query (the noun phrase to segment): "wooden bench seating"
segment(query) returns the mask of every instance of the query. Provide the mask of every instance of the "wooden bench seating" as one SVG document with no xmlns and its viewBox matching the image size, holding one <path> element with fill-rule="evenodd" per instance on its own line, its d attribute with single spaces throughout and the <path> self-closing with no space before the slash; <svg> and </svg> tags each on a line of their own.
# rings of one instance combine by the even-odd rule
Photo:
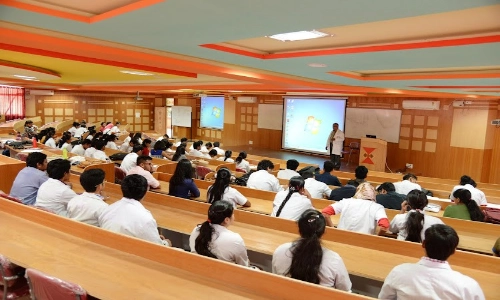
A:
<svg viewBox="0 0 500 300">
<path fill-rule="evenodd" d="M 465 250 L 478 252 L 482 253 L 491 254 L 491 248 L 500 234 L 500 225 L 479 222 L 475 222 L 442 217 L 439 213 L 428 213 L 429 214 L 441 218 L 445 224 L 452 226 L 459 234 L 461 238 L 459 248 Z M 270 215 L 272 211 L 272 202 L 277 194 L 273 192 L 257 190 L 233 185 L 233 187 L 240 191 L 253 205 L 247 208 L 241 208 L 244 210 Z M 168 185 L 171 175 L 169 174 L 154 173 L 154 176 L 160 181 L 161 189 L 153 191 L 158 193 L 168 194 Z M 207 202 L 207 189 L 213 183 L 195 179 L 195 183 L 200 190 L 200 196 L 197 200 Z M 313 199 L 312 204 L 316 209 L 321 210 L 325 207 L 333 203 L 333 201 L 322 199 Z M 386 214 L 391 221 L 399 211 L 397 210 L 386 209 Z M 339 214 L 331 217 L 334 224 L 338 224 L 340 218 Z"/>
<path fill-rule="evenodd" d="M 379 281 L 383 281 L 392 267 L 405 262 L 416 262 L 423 254 L 421 246 L 418 244 L 340 230 L 333 228 L 328 228 L 323 238 L 323 245 L 341 254 L 350 274 Z M 297 239 L 297 230 L 295 222 L 267 216 L 237 209 L 235 213 L 236 223 L 230 228 L 242 236 L 248 249 L 260 253 L 271 255 L 279 244 Z M 149 192 L 142 203 L 155 217 L 160 227 L 189 235 L 196 224 L 203 222 L 206 218 L 208 204 L 169 196 L 158 193 Z M 450 260 L 454 269 L 478 280 L 486 294 L 488 299 L 500 299 L 500 294 L 497 293 L 497 284 L 500 279 L 500 265 L 495 257 L 466 252 L 458 251 Z M 106 191 L 110 197 L 109 203 L 117 200 L 121 195 L 119 185 L 106 185 Z"/>
<path fill-rule="evenodd" d="M 9 194 L 13 183 L 19 171 L 26 167 L 26 163 L 22 161 L 5 156 L 0 155 L 0 190 L 8 194 Z"/>
<path fill-rule="evenodd" d="M 206 299 L 216 296 L 232 299 L 304 299 L 311 297 L 353 299 L 369 299 L 369 298 L 302 282 L 205 257 L 114 233 L 38 210 L 0 198 L 0 227 L 3 233 L 0 237 L 0 252 L 20 266 L 34 268 L 53 276 L 79 284 L 92 296 L 102 299 Z"/>
</svg>

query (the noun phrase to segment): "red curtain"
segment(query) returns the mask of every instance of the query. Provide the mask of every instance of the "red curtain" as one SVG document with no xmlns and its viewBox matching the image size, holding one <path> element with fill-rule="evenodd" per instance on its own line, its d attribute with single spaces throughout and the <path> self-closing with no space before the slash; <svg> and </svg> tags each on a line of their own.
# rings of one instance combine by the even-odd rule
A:
<svg viewBox="0 0 500 300">
<path fill-rule="evenodd" d="M 8 120 L 21 119 L 25 117 L 25 109 L 24 90 L 23 88 L 4 86 L 0 86 L 0 114 L 5 116 L 5 118 L 8 122 Z"/>
</svg>

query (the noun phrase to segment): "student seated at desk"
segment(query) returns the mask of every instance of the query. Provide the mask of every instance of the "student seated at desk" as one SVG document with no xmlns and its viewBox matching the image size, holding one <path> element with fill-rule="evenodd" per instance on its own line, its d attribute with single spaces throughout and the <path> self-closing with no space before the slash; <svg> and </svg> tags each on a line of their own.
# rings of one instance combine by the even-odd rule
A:
<svg viewBox="0 0 500 300">
<path fill-rule="evenodd" d="M 487 205 L 487 201 L 484 192 L 476 188 L 477 186 L 476 182 L 470 177 L 466 175 L 464 175 L 460 178 L 460 182 L 459 185 L 455 186 L 451 192 L 450 196 L 450 200 L 455 200 L 455 197 L 453 195 L 454 192 L 459 189 L 466 189 L 470 191 L 471 195 L 471 200 L 472 198 L 476 202 L 478 206 L 483 206 Z"/>
<path fill-rule="evenodd" d="M 305 172 L 301 175 L 305 180 L 305 189 L 308 191 L 312 198 L 322 199 L 324 198 L 328 198 L 331 194 L 332 190 L 324 183 L 316 180 L 314 177 L 314 173 L 310 172 Z"/>
<path fill-rule="evenodd" d="M 167 141 L 165 141 L 161 140 L 156 142 L 153 148 L 153 150 L 151 150 L 151 156 L 155 158 L 165 159 L 164 158 L 170 159 L 173 157 L 173 153 L 170 153 L 166 151 L 167 149 L 167 143 L 171 145 L 172 144 Z"/>
<path fill-rule="evenodd" d="M 210 150 L 208 154 L 211 160 L 212 159 L 217 159 L 217 151 L 215 149 L 211 149 L 213 150 Z"/>
<path fill-rule="evenodd" d="M 349 180 L 344 186 L 336 189 L 333 189 L 331 193 L 330 194 L 329 200 L 340 201 L 344 199 L 352 198 L 355 195 L 357 187 L 359 186 L 359 182 L 353 179 L 354 180 Z"/>
<path fill-rule="evenodd" d="M 32 205 L 35 203 L 38 191 L 40 186 L 50 178 L 46 175 L 47 163 L 47 155 L 40 152 L 31 152 L 26 159 L 26 167 L 21 170 L 17 175 L 13 183 L 10 194 L 11 196 L 22 200 L 23 204 Z"/>
<path fill-rule="evenodd" d="M 452 270 L 447 260 L 450 256 L 454 254 L 459 242 L 459 238 L 455 230 L 449 226 L 442 224 L 436 224 L 429 227 L 425 232 L 425 237 L 422 246 L 425 250 L 425 256 L 421 258 L 418 263 L 408 263 L 402 264 L 393 268 L 385 280 L 378 297 L 380 299 L 396 299 L 400 300 L 421 299 L 446 299 L 455 300 L 470 299 L 481 300 L 486 298 L 480 286 L 474 279 Z"/>
<path fill-rule="evenodd" d="M 172 157 L 172 161 L 179 161 L 184 159 L 187 160 L 186 154 L 186 150 L 184 146 L 180 145 L 182 146 L 177 147 L 176 151 Z"/>
<path fill-rule="evenodd" d="M 233 163 L 235 161 L 231 158 L 232 154 L 232 151 L 230 150 L 226 150 L 223 157 L 220 157 L 216 160 L 220 161 L 224 161 L 229 163 Z"/>
<path fill-rule="evenodd" d="M 299 165 L 298 161 L 294 159 L 287 160 L 286 167 L 286 168 L 287 169 L 278 171 L 278 172 L 276 177 L 279 179 L 283 179 L 288 180 L 295 176 L 300 176 L 300 174 L 296 171 Z"/>
<path fill-rule="evenodd" d="M 150 153 L 150 147 L 152 142 L 151 139 L 146 139 L 148 138 L 144 139 L 142 143 L 143 149 L 143 155 L 148 155 L 149 157 Z"/>
<path fill-rule="evenodd" d="M 135 145 L 139 145 L 139 142 L 138 144 L 137 140 L 130 139 L 128 142 L 123 142 L 123 144 L 121 145 L 119 150 L 122 152 L 129 153 L 131 153 L 132 150 Z"/>
<path fill-rule="evenodd" d="M 357 166 L 355 170 L 355 178 L 354 180 L 360 184 L 366 182 L 367 175 L 368 173 L 368 169 L 364 166 Z"/>
<path fill-rule="evenodd" d="M 56 142 L 54 138 L 55 134 L 55 130 L 48 130 L 45 136 L 45 140 L 44 144 L 49 147 L 53 148 L 57 148 L 57 146 Z"/>
<path fill-rule="evenodd" d="M 244 170 L 246 173 L 250 172 L 250 165 L 248 161 L 246 160 L 247 156 L 247 154 L 245 151 L 241 151 L 238 156 L 235 160 L 236 165 L 236 169 Z"/>
<path fill-rule="evenodd" d="M 64 132 L 57 145 L 61 150 L 66 149 L 68 153 L 70 153 L 72 149 L 71 140 L 71 136 L 69 132 Z"/>
<path fill-rule="evenodd" d="M 385 182 L 376 188 L 378 193 L 376 197 L 376 202 L 388 209 L 392 209 L 399 210 L 401 209 L 401 205 L 406 198 L 406 195 L 400 194 L 395 191 L 394 183 L 389 182 Z"/>
<path fill-rule="evenodd" d="M 72 124 L 73 126 L 67 131 L 72 135 L 70 136 L 74 136 L 77 129 L 80 128 L 81 124 L 80 126 L 80 123 L 76 122 L 72 122 L 74 123 Z"/>
<path fill-rule="evenodd" d="M 125 156 L 121 163 L 120 168 L 127 173 L 129 171 L 134 167 L 137 166 L 137 157 L 142 156 L 143 146 L 138 144 L 133 147 L 133 151 Z"/>
<path fill-rule="evenodd" d="M 127 175 L 130 175 L 137 174 L 142 176 L 147 180 L 149 187 L 154 188 L 159 188 L 160 184 L 158 180 L 154 178 L 152 174 L 151 173 L 153 172 L 152 159 L 150 156 L 140 155 L 142 156 L 138 156 L 136 162 L 136 166 L 132 167 L 127 173 Z"/>
<path fill-rule="evenodd" d="M 200 196 L 200 192 L 194 182 L 192 178 L 193 169 L 190 161 L 186 159 L 181 159 L 177 164 L 175 171 L 169 182 L 169 195 L 177 197 L 189 199 L 190 198 L 197 198 Z"/>
<path fill-rule="evenodd" d="M 213 149 L 214 149 L 219 153 L 217 154 L 221 156 L 224 155 L 225 151 L 224 150 L 220 148 L 220 142 L 214 142 L 213 145 Z"/>
<path fill-rule="evenodd" d="M 403 176 L 403 181 L 394 183 L 395 188 L 396 192 L 397 193 L 405 195 L 408 195 L 409 192 L 413 190 L 417 190 L 421 191 L 422 189 L 421 187 L 417 182 L 418 177 L 411 173 L 407 174 Z"/>
<path fill-rule="evenodd" d="M 37 135 L 38 131 L 38 127 L 33 124 L 33 121 L 30 120 L 26 120 L 24 126 L 24 132 L 22 135 L 23 140 L 30 140 Z"/>
<path fill-rule="evenodd" d="M 99 140 L 98 138 L 93 138 L 95 139 L 91 140 L 91 146 L 85 150 L 85 152 L 84 156 L 87 157 L 92 157 L 92 156 L 96 151 L 96 143 L 100 141 Z"/>
<path fill-rule="evenodd" d="M 77 195 L 71 188 L 71 184 L 69 182 L 70 171 L 71 165 L 69 160 L 60 159 L 56 159 L 49 162 L 47 166 L 47 171 L 49 179 L 40 186 L 37 196 L 35 206 L 41 207 L 50 210 L 59 215 L 63 216 L 67 216 L 67 205 L 70 200 Z"/>
<path fill-rule="evenodd" d="M 402 205 L 401 214 L 396 214 L 390 224 L 389 230 L 393 233 L 398 233 L 397 239 L 421 243 L 424 238 L 424 233 L 426 229 L 435 224 L 444 224 L 439 218 L 427 215 L 424 215 L 424 208 L 427 206 L 428 202 L 427 196 L 422 191 L 414 190 L 408 194 L 407 199 Z"/>
<path fill-rule="evenodd" d="M 340 220 L 337 228 L 362 233 L 371 234 L 375 234 L 376 226 L 380 226 L 382 231 L 386 231 L 389 226 L 389 222 L 383 206 L 375 202 L 375 190 L 369 183 L 365 182 L 359 185 L 353 198 L 342 200 L 326 207 L 322 212 L 326 219 L 327 225 L 333 227 L 333 224 L 330 218 L 331 215 L 340 214 Z"/>
<path fill-rule="evenodd" d="M 84 139 L 81 144 L 79 144 L 75 145 L 71 151 L 71 153 L 81 156 L 85 156 L 85 153 L 86 149 L 90 148 L 92 143 L 91 140 L 87 139 Z"/>
<path fill-rule="evenodd" d="M 110 149 L 117 150 L 118 150 L 118 148 L 115 142 L 117 140 L 118 140 L 117 136 L 113 134 L 111 134 L 107 136 L 106 140 L 107 142 L 106 147 Z"/>
<path fill-rule="evenodd" d="M 257 167 L 257 171 L 252 173 L 249 177 L 247 183 L 247 187 L 261 190 L 278 192 L 283 190 L 279 183 L 279 180 L 271 173 L 274 168 L 274 164 L 269 160 L 266 159 L 259 162 Z"/>
<path fill-rule="evenodd" d="M 73 135 L 75 138 L 80 139 L 84 133 L 88 131 L 86 127 L 85 128 L 83 124 L 79 124 L 81 125 L 74 131 Z"/>
<path fill-rule="evenodd" d="M 239 234 L 231 231 L 227 228 L 234 223 L 234 209 L 233 204 L 223 200 L 219 201 L 215 201 L 210 207 L 208 211 L 208 219 L 200 225 L 197 225 L 193 230 L 190 236 L 189 241 L 191 252 L 244 266 L 249 266 L 249 261 L 246 247 L 243 240 Z"/>
<path fill-rule="evenodd" d="M 95 226 L 99 226 L 99 217 L 101 214 L 108 206 L 104 201 L 103 197 L 101 194 L 104 188 L 105 182 L 105 172 L 101 169 L 91 169 L 83 172 L 80 177 L 80 182 L 85 191 L 85 192 L 72 198 L 68 203 L 67 208 L 67 216 L 71 219 L 91 225 Z"/>
<path fill-rule="evenodd" d="M 483 222 L 485 220 L 485 216 L 475 201 L 471 199 L 471 194 L 469 190 L 465 189 L 458 189 L 454 191 L 453 196 L 455 199 L 454 201 L 455 205 L 448 205 L 444 211 L 443 217 L 455 218 L 459 219 L 477 221 Z"/>
<path fill-rule="evenodd" d="M 288 276 L 292 278 L 316 284 L 350 292 L 352 286 L 347 269 L 341 257 L 335 252 L 321 246 L 321 238 L 325 231 L 326 223 L 324 216 L 320 212 L 313 209 L 308 209 L 302 213 L 298 221 L 298 225 L 300 236 L 298 240 L 280 245 L 275 251 L 272 258 L 272 272 L 279 275 Z"/>
<path fill-rule="evenodd" d="M 332 172 L 334 168 L 334 166 L 333 162 L 329 161 L 325 161 L 323 167 L 323 173 L 319 173 L 315 174 L 315 179 L 328 185 L 339 186 L 340 188 L 341 184 L 337 177 L 331 174 L 330 172 Z"/>
<path fill-rule="evenodd" d="M 122 199 L 110 205 L 103 211 L 99 217 L 99 224 L 101 228 L 114 232 L 134 237 L 155 243 L 170 246 L 170 241 L 159 235 L 157 223 L 150 212 L 139 202 L 144 198 L 148 189 L 148 184 L 146 179 L 142 176 L 135 174 L 124 177 L 121 184 L 121 188 L 123 195 Z"/>
<path fill-rule="evenodd" d="M 278 217 L 286 219 L 294 220 L 298 220 L 301 215 L 305 211 L 309 209 L 313 209 L 311 201 L 312 198 L 308 191 L 304 188 L 305 180 L 300 176 L 295 176 L 290 179 L 289 184 L 288 191 L 281 191 L 277 193 L 273 202 L 273 210 L 270 216 Z"/>
<path fill-rule="evenodd" d="M 176 147 L 178 147 L 183 143 L 187 142 L 189 140 L 185 137 L 184 137 L 180 139 L 181 140 L 177 142 L 173 145 Z"/>
<path fill-rule="evenodd" d="M 193 149 L 190 150 L 188 154 L 191 156 L 198 157 L 205 157 L 205 156 L 201 151 L 202 141 L 196 141 L 198 142 L 194 142 L 192 146 L 193 146 Z"/>
<path fill-rule="evenodd" d="M 230 184 L 232 173 L 226 168 L 220 168 L 217 172 L 214 184 L 208 188 L 207 193 L 207 202 L 212 203 L 216 201 L 223 200 L 233 204 L 235 210 L 239 204 L 244 207 L 250 207 L 251 203 L 236 189 L 231 187 Z"/>
<path fill-rule="evenodd" d="M 92 154 L 91 157 L 97 159 L 108 161 L 109 161 L 109 159 L 105 153 L 104 151 L 107 143 L 105 140 L 97 140 L 95 144 L 95 150 Z"/>
<path fill-rule="evenodd" d="M 201 152 L 205 154 L 209 153 L 213 148 L 213 146 L 211 142 L 207 142 L 201 149 Z"/>
</svg>

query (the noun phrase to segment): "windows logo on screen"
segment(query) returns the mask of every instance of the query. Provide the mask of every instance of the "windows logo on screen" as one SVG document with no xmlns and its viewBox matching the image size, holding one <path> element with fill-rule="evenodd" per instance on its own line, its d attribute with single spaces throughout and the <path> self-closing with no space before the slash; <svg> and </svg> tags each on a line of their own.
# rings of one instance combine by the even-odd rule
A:
<svg viewBox="0 0 500 300">
<path fill-rule="evenodd" d="M 216 118 L 220 118 L 221 110 L 221 109 L 215 106 L 212 109 L 212 115 L 216 117 Z"/>
</svg>

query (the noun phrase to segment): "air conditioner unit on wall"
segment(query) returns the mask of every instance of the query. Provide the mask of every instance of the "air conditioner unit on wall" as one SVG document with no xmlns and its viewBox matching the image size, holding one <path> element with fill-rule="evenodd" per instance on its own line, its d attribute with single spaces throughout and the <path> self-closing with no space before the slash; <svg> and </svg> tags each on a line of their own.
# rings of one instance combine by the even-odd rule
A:
<svg viewBox="0 0 500 300">
<path fill-rule="evenodd" d="M 257 101 L 257 97 L 237 97 L 237 101 L 240 103 L 256 103 Z"/>
<path fill-rule="evenodd" d="M 31 89 L 29 92 L 30 95 L 37 95 L 52 96 L 54 95 L 54 91 L 52 90 L 37 90 Z"/>
<path fill-rule="evenodd" d="M 402 108 L 405 109 L 426 110 L 439 110 L 440 105 L 440 101 L 430 101 L 410 100 L 403 100 L 402 103 Z"/>
</svg>

